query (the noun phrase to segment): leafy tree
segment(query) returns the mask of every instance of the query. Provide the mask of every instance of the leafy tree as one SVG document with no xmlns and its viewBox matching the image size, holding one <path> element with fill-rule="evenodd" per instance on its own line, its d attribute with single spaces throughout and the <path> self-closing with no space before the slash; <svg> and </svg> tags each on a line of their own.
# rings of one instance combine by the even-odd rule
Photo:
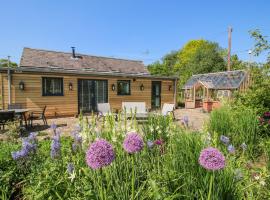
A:
<svg viewBox="0 0 270 200">
<path fill-rule="evenodd" d="M 8 60 L 6 59 L 0 59 L 0 67 L 8 67 Z M 17 63 L 10 61 L 10 67 L 17 67 L 18 66 Z"/>
<path fill-rule="evenodd" d="M 156 75 L 162 75 L 166 76 L 173 75 L 174 73 L 174 68 L 177 61 L 177 51 L 173 51 L 163 57 L 161 61 L 162 62 L 158 61 L 153 63 L 148 66 L 148 70 L 149 70 L 151 74 Z"/>
<path fill-rule="evenodd" d="M 175 68 L 175 71 L 179 71 L 180 77 L 180 87 L 182 87 L 186 82 L 193 74 L 206 73 L 221 71 L 226 70 L 226 63 L 222 55 L 222 50 L 217 43 L 216 43 L 201 39 L 202 40 L 192 40 L 187 43 L 178 53 L 177 58 L 178 56 L 178 61 Z"/>
<path fill-rule="evenodd" d="M 261 34 L 259 30 L 253 30 L 255 31 L 250 31 L 251 37 L 255 38 L 255 43 L 253 51 L 254 55 L 256 56 L 260 55 L 263 51 L 269 51 L 268 54 L 268 63 L 261 65 L 255 63 L 254 62 L 250 68 L 250 72 L 251 76 L 252 79 L 251 84 L 247 92 L 239 94 L 236 99 L 236 102 L 252 108 L 256 109 L 259 114 L 263 113 L 265 111 L 269 111 L 270 109 L 270 63 L 269 65 L 270 57 L 270 47 L 269 43 L 266 39 L 266 37 Z"/>
<path fill-rule="evenodd" d="M 254 55 L 257 56 L 263 52 L 266 51 L 268 51 L 268 62 L 270 62 L 270 46 L 269 41 L 265 38 L 267 38 L 267 36 L 263 36 L 260 31 L 259 29 L 256 29 L 249 32 L 250 33 L 252 38 L 254 38 L 255 42 L 255 44 L 252 52 L 253 52 Z"/>
</svg>

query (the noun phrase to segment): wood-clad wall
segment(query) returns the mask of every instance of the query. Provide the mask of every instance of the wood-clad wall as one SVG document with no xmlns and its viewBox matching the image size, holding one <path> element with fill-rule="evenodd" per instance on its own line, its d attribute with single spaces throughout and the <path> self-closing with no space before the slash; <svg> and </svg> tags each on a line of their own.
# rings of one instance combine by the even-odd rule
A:
<svg viewBox="0 0 270 200">
<path fill-rule="evenodd" d="M 146 102 L 147 108 L 151 108 L 151 83 L 155 80 L 139 78 L 134 79 L 128 78 L 118 77 L 87 77 L 85 76 L 57 74 L 53 75 L 49 74 L 18 73 L 12 74 L 11 97 L 12 103 L 17 103 L 22 104 L 23 107 L 32 110 L 41 110 L 46 105 L 47 107 L 46 116 L 70 116 L 78 114 L 78 79 L 91 79 L 108 80 L 108 100 L 113 110 L 120 110 L 123 101 Z M 64 82 L 64 96 L 42 96 L 42 77 L 62 77 Z M 159 80 L 162 82 L 161 101 L 161 105 L 164 103 L 174 103 L 174 80 Z M 117 80 L 130 80 L 131 86 L 131 95 L 122 96 L 117 94 L 117 86 L 115 91 L 112 91 L 112 84 L 117 85 Z M 3 108 L 7 110 L 8 102 L 8 85 L 7 74 L 3 73 L 1 75 L 1 83 L 3 87 L 2 96 Z M 25 88 L 23 91 L 19 90 L 19 85 L 20 81 L 24 81 Z M 69 91 L 69 83 L 73 84 L 73 90 Z M 140 90 L 140 84 L 144 84 L 144 91 Z M 171 86 L 171 90 L 169 92 L 169 86 Z"/>
</svg>

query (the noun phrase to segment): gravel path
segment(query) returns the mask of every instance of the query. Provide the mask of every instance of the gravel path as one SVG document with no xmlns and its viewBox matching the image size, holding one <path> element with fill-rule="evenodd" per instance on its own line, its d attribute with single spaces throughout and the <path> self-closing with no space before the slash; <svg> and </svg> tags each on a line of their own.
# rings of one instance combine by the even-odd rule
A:
<svg viewBox="0 0 270 200">
<path fill-rule="evenodd" d="M 204 113 L 200 108 L 198 109 L 179 109 L 175 110 L 175 116 L 177 120 L 181 123 L 180 121 L 184 116 L 188 116 L 189 122 L 189 128 L 193 130 L 201 130 L 203 129 L 203 125 L 209 120 L 209 113 Z"/>
</svg>

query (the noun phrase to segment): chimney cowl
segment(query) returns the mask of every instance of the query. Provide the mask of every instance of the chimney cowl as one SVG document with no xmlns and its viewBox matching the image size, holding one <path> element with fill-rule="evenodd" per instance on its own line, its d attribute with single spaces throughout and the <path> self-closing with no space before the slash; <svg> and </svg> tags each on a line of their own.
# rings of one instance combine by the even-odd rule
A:
<svg viewBox="0 0 270 200">
<path fill-rule="evenodd" d="M 76 58 L 75 49 L 75 47 L 71 47 L 72 51 L 72 58 Z"/>
</svg>

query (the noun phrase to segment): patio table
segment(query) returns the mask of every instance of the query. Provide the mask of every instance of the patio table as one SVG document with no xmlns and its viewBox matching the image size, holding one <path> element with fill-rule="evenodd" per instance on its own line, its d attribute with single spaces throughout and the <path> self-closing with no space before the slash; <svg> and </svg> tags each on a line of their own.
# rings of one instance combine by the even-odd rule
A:
<svg viewBox="0 0 270 200">
<path fill-rule="evenodd" d="M 24 119 L 25 125 L 26 128 L 27 126 L 27 122 L 26 113 L 30 111 L 30 109 L 10 109 L 7 111 L 14 111 L 16 115 L 17 114 L 21 116 L 20 117 L 23 121 Z M 22 126 L 22 122 L 20 119 L 20 123 Z"/>
</svg>

